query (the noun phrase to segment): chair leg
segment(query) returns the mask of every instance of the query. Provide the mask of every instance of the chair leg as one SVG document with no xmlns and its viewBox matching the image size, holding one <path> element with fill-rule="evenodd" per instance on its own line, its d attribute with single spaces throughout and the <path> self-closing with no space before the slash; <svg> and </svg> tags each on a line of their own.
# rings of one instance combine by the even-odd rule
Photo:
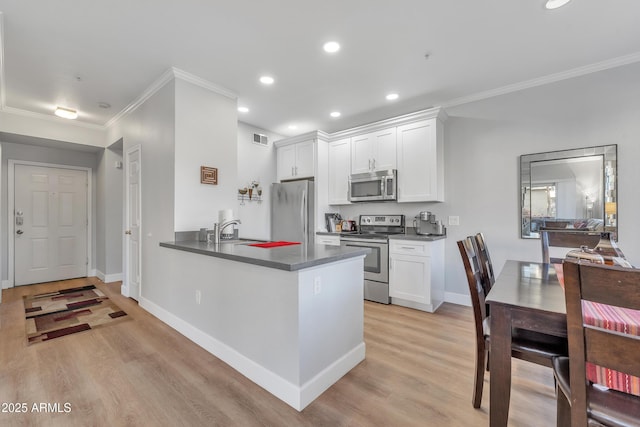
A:
<svg viewBox="0 0 640 427">
<path fill-rule="evenodd" d="M 488 360 L 487 355 L 487 351 L 481 348 L 477 348 L 476 354 L 475 375 L 475 379 L 473 397 L 472 402 L 474 408 L 480 408 L 482 399 L 483 388 L 484 378 L 485 360 Z"/>
<path fill-rule="evenodd" d="M 559 387 L 556 381 L 557 416 L 556 427 L 566 427 L 571 426 L 571 409 L 570 404 L 567 398 L 563 392 Z"/>
</svg>

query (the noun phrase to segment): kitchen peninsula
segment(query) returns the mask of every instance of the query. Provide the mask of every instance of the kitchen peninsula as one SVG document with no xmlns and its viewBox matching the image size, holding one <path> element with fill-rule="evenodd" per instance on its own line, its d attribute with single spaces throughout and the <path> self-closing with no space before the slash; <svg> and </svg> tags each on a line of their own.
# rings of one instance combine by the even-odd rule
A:
<svg viewBox="0 0 640 427">
<path fill-rule="evenodd" d="M 295 245 L 272 248 L 253 247 L 244 242 L 214 244 L 192 241 L 160 242 L 161 247 L 173 250 L 171 260 L 181 266 L 184 283 L 198 283 L 193 308 L 204 312 L 193 322 L 175 316 L 160 308 L 156 314 L 153 307 L 146 308 L 186 336 L 297 410 L 301 410 L 366 357 L 363 336 L 363 260 L 369 249 L 337 247 L 321 245 Z"/>
</svg>

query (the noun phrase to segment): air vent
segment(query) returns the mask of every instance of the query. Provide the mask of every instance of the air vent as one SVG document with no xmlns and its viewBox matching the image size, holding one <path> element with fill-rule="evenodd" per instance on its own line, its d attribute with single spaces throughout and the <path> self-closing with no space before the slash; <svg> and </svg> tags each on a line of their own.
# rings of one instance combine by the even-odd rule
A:
<svg viewBox="0 0 640 427">
<path fill-rule="evenodd" d="M 267 146 L 268 146 L 268 137 L 265 135 L 253 133 L 253 142 L 260 145 Z"/>
</svg>

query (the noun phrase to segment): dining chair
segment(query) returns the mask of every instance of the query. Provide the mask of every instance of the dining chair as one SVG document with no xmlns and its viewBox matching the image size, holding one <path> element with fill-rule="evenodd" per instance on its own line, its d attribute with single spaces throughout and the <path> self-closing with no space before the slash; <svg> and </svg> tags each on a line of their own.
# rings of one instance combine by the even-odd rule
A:
<svg viewBox="0 0 640 427">
<path fill-rule="evenodd" d="M 587 311 L 595 302 L 603 313 L 619 313 L 619 309 L 640 310 L 640 270 L 606 265 L 572 261 L 563 263 L 569 351 L 568 357 L 553 358 L 553 366 L 557 387 L 557 426 L 584 427 L 588 425 L 621 426 L 640 426 L 640 396 L 595 385 L 589 380 L 587 373 L 587 363 L 610 369 L 619 373 L 608 372 L 607 376 L 628 374 L 640 378 L 640 336 L 619 332 L 628 328 L 627 332 L 633 329 L 632 325 L 623 323 L 633 321 L 633 312 L 618 319 L 621 323 L 613 330 L 593 325 L 586 321 Z M 622 384 L 630 384 L 634 379 L 626 377 Z"/>
<path fill-rule="evenodd" d="M 486 240 L 483 233 L 478 233 L 474 236 L 473 241 L 475 250 L 478 257 L 478 261 L 480 266 L 481 277 L 485 292 L 485 296 L 490 291 L 495 281 L 495 276 L 488 248 L 487 249 Z"/>
<path fill-rule="evenodd" d="M 549 247 L 561 247 L 569 249 L 574 249 L 586 246 L 593 249 L 599 242 L 601 237 L 601 232 L 583 231 L 570 229 L 544 228 L 540 229 L 541 244 L 542 250 L 542 262 L 546 264 L 553 263 L 562 263 L 562 258 L 550 258 Z"/>
<path fill-rule="evenodd" d="M 472 398 L 473 407 L 478 409 L 481 405 L 485 369 L 490 370 L 488 360 L 490 349 L 490 320 L 486 308 L 486 299 L 485 287 L 482 282 L 480 267 L 478 256 L 474 247 L 474 237 L 469 237 L 457 242 L 464 266 L 471 298 L 474 319 L 476 348 L 474 387 Z M 515 329 L 512 333 L 512 357 L 550 367 L 552 358 L 567 354 L 566 340 L 527 330 Z"/>
</svg>

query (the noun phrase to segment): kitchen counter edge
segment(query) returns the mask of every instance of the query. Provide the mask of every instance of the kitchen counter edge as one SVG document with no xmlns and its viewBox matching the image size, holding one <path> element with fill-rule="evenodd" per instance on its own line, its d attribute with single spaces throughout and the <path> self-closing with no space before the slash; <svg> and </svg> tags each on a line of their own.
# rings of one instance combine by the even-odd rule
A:
<svg viewBox="0 0 640 427">
<path fill-rule="evenodd" d="M 305 251 L 301 251 L 303 245 L 294 245 L 268 249 L 253 247 L 247 245 L 221 244 L 217 246 L 197 241 L 176 241 L 172 242 L 159 242 L 162 247 L 189 252 L 276 269 L 288 271 L 295 271 L 365 255 L 372 250 L 368 248 L 345 247 L 318 245 L 309 245 Z"/>
</svg>

